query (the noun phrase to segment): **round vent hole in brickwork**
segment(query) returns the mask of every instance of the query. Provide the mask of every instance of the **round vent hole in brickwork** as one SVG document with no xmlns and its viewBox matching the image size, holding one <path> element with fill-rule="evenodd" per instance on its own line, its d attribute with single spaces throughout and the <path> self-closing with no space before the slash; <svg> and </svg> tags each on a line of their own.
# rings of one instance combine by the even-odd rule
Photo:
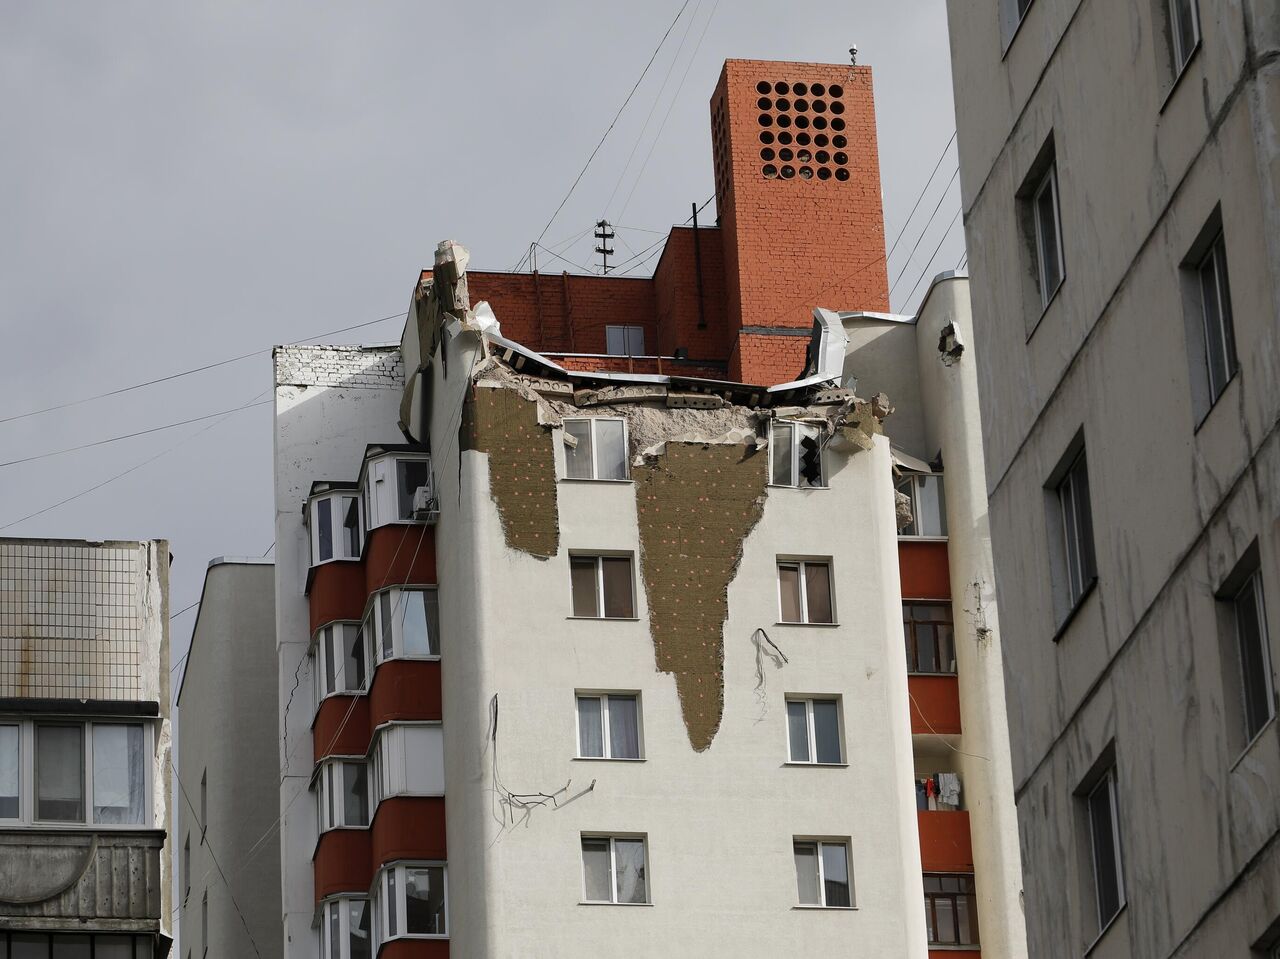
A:
<svg viewBox="0 0 1280 959">
<path fill-rule="evenodd" d="M 837 84 L 833 84 L 829 87 L 828 91 L 831 97 L 838 98 L 842 96 L 843 92 L 843 88 Z"/>
<path fill-rule="evenodd" d="M 811 141 L 809 134 L 803 132 L 796 135 L 795 139 L 797 144 L 802 145 L 808 145 Z"/>
<path fill-rule="evenodd" d="M 795 110 L 799 112 L 807 112 L 809 108 L 809 104 L 807 100 L 803 99 L 797 99 L 794 104 Z"/>
<path fill-rule="evenodd" d="M 760 154 L 761 158 L 766 161 L 771 161 L 776 157 L 773 149 L 767 147 L 760 150 Z"/>
<path fill-rule="evenodd" d="M 814 136 L 813 141 L 816 146 L 821 147 L 827 146 L 829 142 L 828 137 L 824 134 L 819 133 Z"/>
<path fill-rule="evenodd" d="M 849 171 L 845 168 L 838 168 L 835 173 L 836 179 L 840 181 L 847 181 L 850 176 Z"/>
<path fill-rule="evenodd" d="M 818 150 L 816 153 L 816 160 L 821 164 L 827 164 L 830 160 L 830 154 L 824 150 Z"/>
<path fill-rule="evenodd" d="M 845 129 L 845 121 L 838 117 L 831 119 L 831 129 L 838 131 L 841 131 Z"/>
<path fill-rule="evenodd" d="M 773 179 L 778 176 L 778 168 L 772 164 L 765 164 L 762 169 L 763 175 L 767 178 Z"/>
<path fill-rule="evenodd" d="M 789 165 L 784 165 L 781 169 L 781 176 L 785 179 L 789 179 L 795 177 L 795 168 Z"/>
<path fill-rule="evenodd" d="M 802 166 L 799 170 L 799 176 L 803 179 L 807 180 L 813 178 L 814 172 L 812 168 L 808 166 Z"/>
<path fill-rule="evenodd" d="M 792 141 L 792 136 L 789 132 L 783 131 L 778 134 L 777 138 L 777 142 L 781 144 L 790 144 Z"/>
<path fill-rule="evenodd" d="M 831 171 L 826 167 L 820 167 L 817 174 L 819 179 L 824 181 L 830 179 L 831 175 Z"/>
<path fill-rule="evenodd" d="M 785 128 L 790 126 L 792 121 L 790 116 L 786 114 L 782 114 L 778 116 L 776 121 L 778 126 Z"/>
<path fill-rule="evenodd" d="M 803 129 L 808 128 L 810 121 L 808 117 L 803 115 L 795 117 L 795 123 L 797 127 Z"/>
<path fill-rule="evenodd" d="M 773 123 L 772 117 L 768 114 L 760 114 L 758 120 L 761 127 L 770 127 Z"/>
<path fill-rule="evenodd" d="M 789 100 L 785 98 L 780 98 L 775 101 L 775 109 L 781 111 L 785 111 L 789 110 L 791 105 Z"/>
<path fill-rule="evenodd" d="M 812 154 L 808 149 L 802 149 L 797 152 L 797 157 L 801 162 L 805 163 L 809 162 L 813 159 Z"/>
<path fill-rule="evenodd" d="M 819 113 L 826 113 L 827 105 L 825 101 L 819 99 L 813 101 L 812 107 L 814 112 Z"/>
<path fill-rule="evenodd" d="M 826 89 L 822 83 L 814 83 L 810 88 L 810 93 L 815 97 L 821 97 L 826 93 Z"/>
<path fill-rule="evenodd" d="M 832 138 L 832 145 L 839 149 L 845 148 L 848 144 L 847 138 L 842 135 L 837 135 Z"/>
<path fill-rule="evenodd" d="M 757 83 L 756 88 L 758 93 L 763 94 L 768 94 L 772 88 L 770 82 L 761 80 Z"/>
<path fill-rule="evenodd" d="M 828 122 L 826 118 L 822 116 L 818 116 L 813 118 L 812 124 L 815 129 L 821 130 L 827 128 Z"/>
<path fill-rule="evenodd" d="M 838 115 L 844 112 L 844 104 L 838 101 L 831 104 L 831 112 Z"/>
<path fill-rule="evenodd" d="M 789 91 L 789 87 L 787 83 L 779 81 L 774 84 L 774 91 L 779 95 L 786 95 Z"/>
<path fill-rule="evenodd" d="M 798 96 L 803 96 L 808 92 L 808 88 L 805 83 L 799 82 L 792 85 L 792 92 Z"/>
<path fill-rule="evenodd" d="M 835 164 L 844 165 L 848 163 L 848 155 L 843 152 L 836 152 L 834 155 Z"/>
<path fill-rule="evenodd" d="M 783 161 L 791 161 L 794 157 L 793 150 L 786 148 L 778 150 L 779 159 Z"/>
<path fill-rule="evenodd" d="M 774 141 L 774 136 L 772 132 L 766 131 L 762 131 L 759 136 L 760 142 L 764 144 L 772 144 Z"/>
<path fill-rule="evenodd" d="M 757 101 L 757 105 L 760 110 L 769 110 L 773 104 L 769 97 L 762 97 Z"/>
</svg>

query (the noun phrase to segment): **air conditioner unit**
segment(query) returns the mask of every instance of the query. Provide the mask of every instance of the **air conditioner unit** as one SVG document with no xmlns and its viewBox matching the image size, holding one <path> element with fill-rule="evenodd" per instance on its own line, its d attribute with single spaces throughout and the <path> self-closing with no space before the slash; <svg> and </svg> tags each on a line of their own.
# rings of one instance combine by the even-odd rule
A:
<svg viewBox="0 0 1280 959">
<path fill-rule="evenodd" d="M 438 503 L 432 482 L 418 488 L 414 491 L 412 503 L 414 519 L 432 523 L 438 519 L 439 513 Z"/>
</svg>

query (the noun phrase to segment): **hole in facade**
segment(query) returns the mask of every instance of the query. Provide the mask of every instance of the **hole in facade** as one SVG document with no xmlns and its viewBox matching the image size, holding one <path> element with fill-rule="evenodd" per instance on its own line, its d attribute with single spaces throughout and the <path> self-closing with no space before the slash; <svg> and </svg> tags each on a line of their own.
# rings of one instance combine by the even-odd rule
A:
<svg viewBox="0 0 1280 959">
<path fill-rule="evenodd" d="M 789 179 L 795 177 L 795 168 L 789 165 L 784 165 L 781 169 L 781 176 L 785 179 Z"/>
<path fill-rule="evenodd" d="M 772 132 L 766 131 L 762 131 L 759 136 L 760 142 L 766 144 L 770 144 L 774 142 L 774 136 Z"/>
<path fill-rule="evenodd" d="M 790 109 L 790 101 L 785 98 L 780 98 L 775 101 L 775 108 L 780 111 L 785 111 Z"/>
<path fill-rule="evenodd" d="M 795 118 L 796 126 L 800 128 L 807 128 L 810 122 L 808 116 L 800 115 Z"/>
<path fill-rule="evenodd" d="M 758 119 L 759 123 L 762 127 L 767 127 L 772 125 L 772 119 L 770 115 L 766 114 L 760 114 Z"/>
<path fill-rule="evenodd" d="M 792 141 L 792 136 L 789 132 L 783 131 L 778 134 L 777 142 L 781 144 L 790 144 Z"/>
<path fill-rule="evenodd" d="M 830 156 L 828 152 L 824 150 L 819 150 L 816 154 L 816 158 L 817 162 L 824 164 L 829 162 Z"/>
<path fill-rule="evenodd" d="M 812 168 L 808 166 L 802 166 L 799 170 L 799 176 L 803 179 L 812 179 L 814 175 L 814 172 Z"/>
<path fill-rule="evenodd" d="M 844 107 L 843 103 L 839 102 L 833 102 L 831 106 L 831 112 L 838 115 L 844 113 Z"/>
<path fill-rule="evenodd" d="M 845 129 L 845 121 L 838 117 L 831 119 L 831 127 L 833 130 L 840 131 Z"/>
<path fill-rule="evenodd" d="M 768 161 L 773 160 L 775 156 L 774 151 L 770 148 L 766 147 L 760 151 L 760 155 L 763 160 Z"/>
<path fill-rule="evenodd" d="M 796 110 L 800 112 L 807 112 L 809 108 L 809 102 L 803 99 L 797 99 L 794 105 Z"/>
<path fill-rule="evenodd" d="M 832 84 L 828 91 L 831 97 L 838 98 L 842 96 L 843 90 L 841 86 L 837 84 Z"/>
<path fill-rule="evenodd" d="M 850 175 L 846 168 L 838 168 L 835 173 L 836 179 L 840 181 L 846 181 L 849 179 Z"/>
<path fill-rule="evenodd" d="M 824 134 L 821 133 L 814 136 L 813 141 L 816 146 L 823 147 L 827 146 L 829 142 L 828 137 Z"/>
<path fill-rule="evenodd" d="M 771 99 L 767 97 L 762 97 L 757 100 L 757 105 L 760 110 L 769 110 L 772 105 Z"/>
<path fill-rule="evenodd" d="M 848 160 L 847 154 L 843 152 L 835 152 L 834 157 L 835 163 L 842 165 L 847 164 Z"/>
<path fill-rule="evenodd" d="M 786 114 L 782 114 L 777 119 L 778 126 L 783 127 L 788 127 L 791 123 L 791 118 Z"/>
<path fill-rule="evenodd" d="M 771 84 L 767 81 L 761 81 L 757 82 L 756 89 L 761 94 L 766 94 L 770 92 L 771 88 Z"/>
<path fill-rule="evenodd" d="M 811 161 L 813 157 L 810 151 L 802 149 L 798 151 L 797 158 L 802 162 L 806 163 Z"/>
<path fill-rule="evenodd" d="M 813 100 L 812 107 L 814 112 L 821 113 L 826 112 L 827 106 L 826 102 L 822 100 Z"/>
<path fill-rule="evenodd" d="M 801 82 L 793 84 L 792 91 L 798 96 L 802 96 L 806 94 L 808 89 L 805 83 Z"/>
<path fill-rule="evenodd" d="M 787 83 L 780 81 L 774 84 L 774 90 L 779 95 L 785 95 L 790 91 Z"/>
<path fill-rule="evenodd" d="M 824 181 L 830 179 L 831 175 L 831 171 L 826 167 L 820 167 L 817 173 L 819 179 Z"/>
<path fill-rule="evenodd" d="M 777 167 L 772 164 L 767 164 L 763 166 L 762 171 L 764 176 L 771 179 L 777 177 L 778 173 Z"/>
<path fill-rule="evenodd" d="M 811 94 L 816 97 L 819 97 L 824 95 L 826 91 L 824 85 L 821 83 L 814 83 L 810 89 Z"/>
<path fill-rule="evenodd" d="M 828 123 L 827 119 L 821 115 L 813 118 L 812 126 L 816 129 L 824 129 L 827 127 Z"/>
<path fill-rule="evenodd" d="M 847 146 L 847 138 L 842 135 L 837 135 L 832 138 L 832 145 L 838 148 L 843 148 Z"/>
<path fill-rule="evenodd" d="M 793 159 L 794 155 L 792 150 L 785 148 L 779 150 L 779 159 L 785 162 Z"/>
</svg>

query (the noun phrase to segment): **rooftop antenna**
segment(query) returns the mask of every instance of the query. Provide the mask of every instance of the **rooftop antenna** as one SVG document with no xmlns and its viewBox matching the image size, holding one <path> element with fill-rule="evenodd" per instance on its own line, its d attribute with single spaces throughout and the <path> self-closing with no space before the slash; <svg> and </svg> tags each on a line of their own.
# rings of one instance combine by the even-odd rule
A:
<svg viewBox="0 0 1280 959">
<path fill-rule="evenodd" d="M 602 260 L 602 273 L 607 274 L 609 269 L 608 257 L 614 254 L 614 250 L 607 242 L 615 238 L 615 234 L 608 221 L 603 219 L 596 222 L 594 236 L 600 243 L 595 248 L 595 252 L 601 254 Z"/>
<path fill-rule="evenodd" d="M 857 66 L 858 45 L 854 44 L 849 49 L 849 53 L 852 65 Z"/>
</svg>

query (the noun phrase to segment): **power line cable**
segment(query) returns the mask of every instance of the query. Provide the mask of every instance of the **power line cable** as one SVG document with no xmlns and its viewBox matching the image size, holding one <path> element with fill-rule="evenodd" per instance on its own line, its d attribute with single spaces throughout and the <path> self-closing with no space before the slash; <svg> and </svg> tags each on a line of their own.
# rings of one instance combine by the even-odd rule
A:
<svg viewBox="0 0 1280 959">
<path fill-rule="evenodd" d="M 60 404 L 9 416 L 0 419 L 1 424 L 81 405 L 85 403 L 118 395 L 228 365 L 271 352 L 271 348 L 257 350 L 175 373 Z M 403 318 L 406 313 L 401 312 L 358 324 L 301 338 L 288 345 L 292 345 L 356 330 L 394 319 Z"/>
<path fill-rule="evenodd" d="M 667 28 L 642 72 L 583 166 L 564 197 L 534 242 L 540 243 L 576 189 L 589 167 L 635 94 L 675 26 L 686 10 L 691 0 L 685 0 L 678 12 Z M 530 255 L 527 251 L 513 268 L 512 272 L 518 271 Z"/>
<path fill-rule="evenodd" d="M 909 304 L 916 291 L 920 284 L 929 273 L 930 268 L 948 237 L 951 229 L 959 218 L 960 211 L 958 208 L 951 221 L 944 230 L 934 251 L 907 297 L 905 303 Z"/>
<path fill-rule="evenodd" d="M 958 174 L 958 164 L 931 213 L 906 260 L 890 288 L 890 297 L 911 262 L 914 255 L 947 196 Z"/>
<path fill-rule="evenodd" d="M 893 255 L 898 243 L 919 206 L 940 166 L 957 135 L 954 129 L 949 139 L 938 159 L 924 187 L 919 194 L 898 235 L 886 256 L 886 260 Z"/>
<path fill-rule="evenodd" d="M 0 468 L 36 461 L 86 449 L 92 448 L 200 422 L 222 416 L 226 416 L 253 407 L 272 404 L 273 400 L 263 400 L 263 401 L 212 413 L 147 429 L 44 453 L 7 461 L 0 462 Z"/>
</svg>

